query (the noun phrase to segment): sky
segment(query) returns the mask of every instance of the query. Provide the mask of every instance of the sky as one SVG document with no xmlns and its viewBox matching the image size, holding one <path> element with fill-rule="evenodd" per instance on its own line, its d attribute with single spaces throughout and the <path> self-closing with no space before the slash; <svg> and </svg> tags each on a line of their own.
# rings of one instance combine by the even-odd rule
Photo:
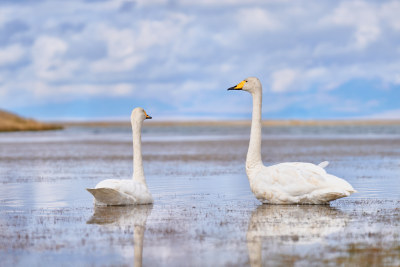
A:
<svg viewBox="0 0 400 267">
<path fill-rule="evenodd" d="M 65 1 L 43 0 L 1 0 L 0 5 L 0 108 L 15 112 L 23 116 L 45 120 L 84 120 L 125 119 L 134 107 L 143 107 L 153 118 L 162 120 L 247 119 L 251 113 L 251 96 L 245 92 L 229 91 L 225 90 L 249 76 L 258 77 L 263 85 L 263 119 L 400 119 L 400 1 L 302 0 L 295 1 L 283 0 L 202 0 L 73 0 Z"/>
</svg>

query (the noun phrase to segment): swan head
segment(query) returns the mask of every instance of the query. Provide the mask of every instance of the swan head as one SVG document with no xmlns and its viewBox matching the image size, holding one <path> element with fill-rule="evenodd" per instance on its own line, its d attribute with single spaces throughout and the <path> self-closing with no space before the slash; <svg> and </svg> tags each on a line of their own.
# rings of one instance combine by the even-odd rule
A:
<svg viewBox="0 0 400 267">
<path fill-rule="evenodd" d="M 152 117 L 147 114 L 143 108 L 138 107 L 134 109 L 133 110 L 131 116 L 131 120 L 134 121 L 144 121 L 146 119 L 152 119 Z"/>
<path fill-rule="evenodd" d="M 236 85 L 227 89 L 228 90 L 242 90 L 246 91 L 250 93 L 255 93 L 259 91 L 261 91 L 262 85 L 261 87 L 261 83 L 258 78 L 254 77 L 248 77 Z"/>
</svg>

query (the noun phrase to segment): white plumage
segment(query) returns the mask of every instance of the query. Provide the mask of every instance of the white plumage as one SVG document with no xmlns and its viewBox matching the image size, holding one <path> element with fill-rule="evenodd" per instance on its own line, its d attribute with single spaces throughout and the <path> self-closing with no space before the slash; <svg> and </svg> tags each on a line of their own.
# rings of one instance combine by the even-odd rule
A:
<svg viewBox="0 0 400 267">
<path fill-rule="evenodd" d="M 141 129 L 144 119 L 151 119 L 142 108 L 136 108 L 132 111 L 131 120 L 133 136 L 133 148 L 134 152 L 133 161 L 133 165 L 134 171 L 132 179 L 128 180 L 109 179 L 99 182 L 94 189 L 86 189 L 95 197 L 95 205 L 123 205 L 146 204 L 154 203 L 152 197 L 148 189 L 145 179 L 142 162 L 141 143 Z"/>
<path fill-rule="evenodd" d="M 350 184 L 346 181 L 333 175 L 327 173 L 324 169 L 329 163 L 325 161 L 317 165 L 310 163 L 294 162 L 282 163 L 267 167 L 263 165 L 261 158 L 261 120 L 262 98 L 262 87 L 260 82 L 256 77 L 251 77 L 244 80 L 237 85 L 230 88 L 227 90 L 244 90 L 252 94 L 253 98 L 253 107 L 251 131 L 249 147 L 246 159 L 246 171 L 250 184 L 251 189 L 257 199 L 263 203 L 278 204 L 326 204 L 333 200 L 351 195 L 352 193 L 356 192 Z"/>
<path fill-rule="evenodd" d="M 152 197 L 146 185 L 146 184 L 131 180 L 126 180 L 108 179 L 102 181 L 96 185 L 95 189 L 86 189 L 94 196 L 96 205 L 125 205 L 142 204 L 146 204 L 153 203 Z"/>
</svg>

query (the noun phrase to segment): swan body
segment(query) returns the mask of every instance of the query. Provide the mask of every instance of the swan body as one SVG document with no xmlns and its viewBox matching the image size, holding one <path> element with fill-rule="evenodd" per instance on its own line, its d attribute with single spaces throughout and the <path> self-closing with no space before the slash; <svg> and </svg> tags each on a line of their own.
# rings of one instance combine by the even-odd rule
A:
<svg viewBox="0 0 400 267">
<path fill-rule="evenodd" d="M 102 181 L 96 185 L 95 189 L 86 189 L 94 196 L 96 205 L 105 205 L 109 206 L 114 205 L 125 205 L 142 204 L 146 204 L 153 203 L 152 197 L 146 185 L 132 180 L 124 179 L 126 180 L 111 179 L 107 179 Z"/>
<path fill-rule="evenodd" d="M 344 180 L 328 173 L 321 167 L 312 163 L 292 162 L 287 162 L 274 165 L 268 167 L 264 166 L 257 167 L 249 171 L 251 177 L 250 182 L 251 189 L 257 199 L 263 203 L 280 204 L 325 204 L 333 200 L 348 196 L 355 191 L 350 184 Z"/>
<path fill-rule="evenodd" d="M 252 94 L 253 98 L 253 108 L 251 130 L 249 147 L 246 159 L 246 171 L 249 181 L 251 190 L 259 201 L 263 203 L 276 204 L 326 204 L 333 200 L 351 195 L 352 193 L 356 192 L 350 184 L 346 181 L 333 175 L 327 173 L 324 169 L 329 163 L 325 161 L 317 165 L 311 163 L 293 162 L 282 163 L 270 166 L 264 166 L 261 159 L 261 119 L 262 97 L 262 87 L 260 82 L 256 77 L 251 77 L 244 80 L 237 85 L 230 88 L 227 90 L 243 90 Z"/>
<path fill-rule="evenodd" d="M 95 205 L 111 206 L 112 205 L 124 205 L 147 204 L 153 203 L 153 199 L 148 189 L 145 179 L 142 162 L 141 143 L 141 130 L 142 124 L 145 119 L 151 119 L 142 108 L 136 108 L 132 111 L 131 120 L 133 136 L 133 147 L 134 153 L 133 164 L 134 171 L 133 178 L 128 180 L 110 179 L 104 180 L 98 183 L 94 189 L 87 189 L 94 197 Z"/>
</svg>

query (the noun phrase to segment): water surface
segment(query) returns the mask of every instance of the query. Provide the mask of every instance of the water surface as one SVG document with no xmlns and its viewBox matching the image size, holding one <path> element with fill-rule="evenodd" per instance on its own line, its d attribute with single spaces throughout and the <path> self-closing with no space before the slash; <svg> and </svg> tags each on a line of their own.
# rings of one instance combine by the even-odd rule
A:
<svg viewBox="0 0 400 267">
<path fill-rule="evenodd" d="M 94 208 L 92 197 L 84 188 L 95 186 L 101 180 L 111 178 L 130 178 L 132 173 L 132 149 L 130 127 L 71 127 L 61 131 L 47 132 L 0 133 L 0 266 L 88 265 L 155 266 L 256 266 L 282 265 L 286 266 L 357 265 L 395 266 L 400 264 L 400 126 L 265 127 L 263 131 L 263 160 L 266 165 L 287 161 L 303 161 L 317 163 L 326 160 L 331 161 L 326 170 L 347 180 L 360 192 L 349 197 L 332 202 L 330 206 L 278 206 L 262 205 L 252 196 L 244 169 L 249 133 L 248 127 L 199 127 L 146 127 L 142 130 L 144 167 L 149 187 L 155 199 L 155 204 L 141 207 L 122 207 Z"/>
</svg>

